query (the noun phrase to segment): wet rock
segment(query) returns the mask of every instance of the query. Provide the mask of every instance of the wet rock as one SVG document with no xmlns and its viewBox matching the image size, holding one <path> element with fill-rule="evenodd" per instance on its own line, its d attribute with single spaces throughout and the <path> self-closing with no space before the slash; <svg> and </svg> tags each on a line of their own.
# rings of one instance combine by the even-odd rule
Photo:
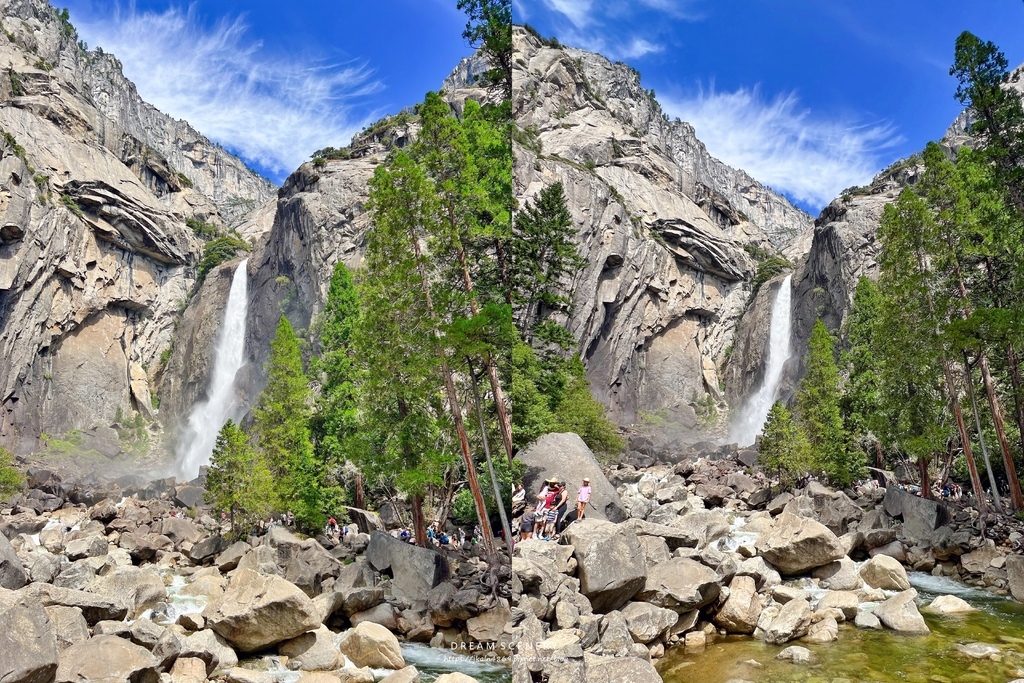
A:
<svg viewBox="0 0 1024 683">
<path fill-rule="evenodd" d="M 978 611 L 966 601 L 954 595 L 940 595 L 933 600 L 924 610 L 935 614 L 944 615 L 955 615 Z"/>
<path fill-rule="evenodd" d="M 864 629 L 881 629 L 882 625 L 878 617 L 872 613 L 863 611 L 859 611 L 854 620 L 856 627 Z"/>
<path fill-rule="evenodd" d="M 828 591 L 818 602 L 815 609 L 819 612 L 833 608 L 838 609 L 848 621 L 855 619 L 858 613 L 860 601 L 856 593 L 849 591 Z"/>
<path fill-rule="evenodd" d="M 861 586 L 862 580 L 854 562 L 848 557 L 843 557 L 838 560 L 817 568 L 812 573 L 813 577 L 819 579 L 821 587 L 836 591 L 856 590 Z"/>
<path fill-rule="evenodd" d="M 713 619 L 715 625 L 729 633 L 752 634 L 756 628 L 762 606 L 756 591 L 756 585 L 754 579 L 748 576 L 735 576 L 729 586 L 729 596 Z"/>
<path fill-rule="evenodd" d="M 778 614 L 772 621 L 765 633 L 765 642 L 778 645 L 805 636 L 808 632 L 812 619 L 810 607 L 806 600 L 800 599 L 790 601 L 783 605 Z"/>
<path fill-rule="evenodd" d="M 388 675 L 381 679 L 381 683 L 418 683 L 421 679 L 419 672 L 414 666 L 407 666 Z"/>
<path fill-rule="evenodd" d="M 803 664 L 810 663 L 814 659 L 812 653 L 806 648 L 798 646 L 788 646 L 778 653 L 776 658 L 785 661 L 790 661 L 796 664 Z"/>
<path fill-rule="evenodd" d="M 885 590 L 903 591 L 910 588 L 910 583 L 903 565 L 893 558 L 885 555 L 877 555 L 867 561 L 861 568 L 859 574 L 866 584 L 874 588 Z"/>
<path fill-rule="evenodd" d="M 883 625 L 892 630 L 903 633 L 919 635 L 928 634 L 930 631 L 919 611 L 915 602 L 917 595 L 916 589 L 909 589 L 895 595 L 878 605 L 874 610 L 874 615 L 880 620 Z"/>
<path fill-rule="evenodd" d="M 829 616 L 822 619 L 811 625 L 806 636 L 802 639 L 806 642 L 811 643 L 827 643 L 836 641 L 838 638 L 838 621 L 833 617 Z"/>
<path fill-rule="evenodd" d="M 1001 650 L 996 646 L 984 643 L 975 642 L 973 643 L 960 643 L 956 645 L 957 652 L 971 659 L 992 659 L 997 660 L 1001 658 Z"/>
</svg>

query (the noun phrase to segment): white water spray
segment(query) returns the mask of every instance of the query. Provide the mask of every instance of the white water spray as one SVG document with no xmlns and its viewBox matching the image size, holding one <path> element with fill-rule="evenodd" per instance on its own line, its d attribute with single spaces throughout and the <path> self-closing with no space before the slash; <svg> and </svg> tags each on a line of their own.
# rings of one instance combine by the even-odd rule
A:
<svg viewBox="0 0 1024 683">
<path fill-rule="evenodd" d="M 748 446 L 754 443 L 763 426 L 774 401 L 781 381 L 785 363 L 791 357 L 791 274 L 781 283 L 772 307 L 765 372 L 762 385 L 754 395 L 750 396 L 732 424 L 730 434 L 730 441 L 743 446 Z"/>
<path fill-rule="evenodd" d="M 234 388 L 236 374 L 244 363 L 244 346 L 247 300 L 247 260 L 243 260 L 234 272 L 230 289 L 214 352 L 212 373 L 206 400 L 195 403 L 190 414 L 187 427 L 178 448 L 177 459 L 177 476 L 182 479 L 192 479 L 198 475 L 200 467 L 209 463 L 220 430 L 228 419 L 238 420 L 241 406 Z"/>
</svg>

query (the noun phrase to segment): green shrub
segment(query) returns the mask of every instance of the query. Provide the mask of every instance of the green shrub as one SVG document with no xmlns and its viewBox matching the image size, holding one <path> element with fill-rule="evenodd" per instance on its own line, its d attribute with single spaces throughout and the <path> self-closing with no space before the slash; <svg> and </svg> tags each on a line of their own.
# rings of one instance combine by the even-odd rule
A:
<svg viewBox="0 0 1024 683">
<path fill-rule="evenodd" d="M 324 168 L 327 164 L 327 159 L 323 157 L 318 156 L 313 159 L 313 163 L 314 167 L 319 168 Z"/>
<path fill-rule="evenodd" d="M 247 243 L 236 234 L 231 234 L 215 238 L 205 244 L 202 257 L 197 274 L 198 282 L 202 282 L 210 270 L 232 258 L 240 251 L 248 251 L 249 247 Z"/>
<path fill-rule="evenodd" d="M 55 67 L 46 60 L 41 58 L 34 63 L 34 67 L 44 71 L 50 71 Z"/>
<path fill-rule="evenodd" d="M 13 454 L 4 447 L 0 447 L 0 500 L 6 500 L 22 489 L 23 481 L 23 477 L 19 470 L 15 467 Z"/>
<path fill-rule="evenodd" d="M 753 285 L 753 290 L 752 294 L 756 294 L 759 290 L 760 286 L 781 274 L 792 267 L 792 263 L 780 256 L 772 256 L 759 263 Z"/>
<path fill-rule="evenodd" d="M 182 186 L 189 189 L 193 188 L 193 184 L 191 180 L 182 172 L 178 172 L 177 177 Z"/>
<path fill-rule="evenodd" d="M 186 220 L 186 226 L 192 229 L 195 235 L 203 239 L 209 239 L 215 237 L 217 234 L 217 229 L 215 225 L 193 217 Z"/>
<path fill-rule="evenodd" d="M 75 215 L 81 219 L 84 215 L 83 211 L 75 199 L 71 196 L 63 193 L 59 201 Z"/>
<path fill-rule="evenodd" d="M 20 75 L 12 69 L 8 69 L 8 73 L 11 91 L 13 96 L 19 96 L 24 94 L 25 92 L 23 81 Z"/>
</svg>

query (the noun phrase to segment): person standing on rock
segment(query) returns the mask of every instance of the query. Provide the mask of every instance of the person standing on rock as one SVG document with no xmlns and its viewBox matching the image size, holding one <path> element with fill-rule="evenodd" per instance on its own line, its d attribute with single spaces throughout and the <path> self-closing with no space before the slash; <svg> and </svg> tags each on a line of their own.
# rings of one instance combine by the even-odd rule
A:
<svg viewBox="0 0 1024 683">
<path fill-rule="evenodd" d="M 591 496 L 590 478 L 585 477 L 578 491 L 576 499 L 576 512 L 577 520 L 581 520 L 585 518 L 585 510 Z"/>
<path fill-rule="evenodd" d="M 553 479 L 551 488 L 545 501 L 545 509 L 547 510 L 546 523 L 542 535 L 545 540 L 549 540 L 556 535 L 557 522 L 559 518 L 564 512 L 567 504 L 568 494 L 566 488 L 562 486 L 559 480 Z"/>
</svg>

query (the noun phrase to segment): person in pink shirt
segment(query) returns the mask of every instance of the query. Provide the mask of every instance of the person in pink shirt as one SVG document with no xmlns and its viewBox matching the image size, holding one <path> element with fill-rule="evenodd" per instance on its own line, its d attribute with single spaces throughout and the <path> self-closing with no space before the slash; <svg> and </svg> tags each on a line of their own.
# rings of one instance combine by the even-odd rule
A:
<svg viewBox="0 0 1024 683">
<path fill-rule="evenodd" d="M 591 493 L 589 478 L 584 478 L 583 482 L 578 491 L 577 496 L 577 519 L 584 519 L 586 506 L 590 499 Z"/>
</svg>

